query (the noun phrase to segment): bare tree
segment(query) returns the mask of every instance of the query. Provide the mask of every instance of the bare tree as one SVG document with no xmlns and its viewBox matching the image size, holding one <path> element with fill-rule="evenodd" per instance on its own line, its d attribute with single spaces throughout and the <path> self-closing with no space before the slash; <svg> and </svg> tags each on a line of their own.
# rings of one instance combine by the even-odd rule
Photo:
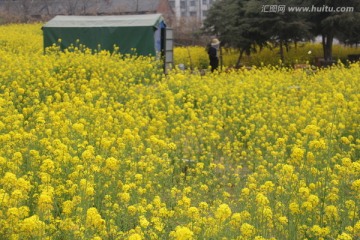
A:
<svg viewBox="0 0 360 240">
<path fill-rule="evenodd" d="M 66 0 L 64 1 L 65 7 L 67 14 L 72 15 L 74 15 L 78 12 L 76 11 L 79 1 L 80 0 Z"/>
<path fill-rule="evenodd" d="M 43 4 L 39 11 L 39 12 L 43 12 L 41 11 L 45 10 L 46 14 L 47 15 L 49 16 L 50 15 L 50 11 L 49 0 L 41 0 L 41 1 Z"/>
<path fill-rule="evenodd" d="M 136 4 L 135 10 L 136 14 L 139 10 L 139 0 L 135 0 Z"/>
<path fill-rule="evenodd" d="M 207 42 L 201 34 L 201 21 L 199 21 L 197 17 L 185 17 L 187 18 L 182 18 L 178 20 L 174 27 L 174 36 L 176 44 L 183 45 L 203 45 Z"/>
<path fill-rule="evenodd" d="M 98 14 L 100 9 L 102 5 L 107 4 L 109 4 L 109 2 L 105 2 L 105 4 L 103 0 L 80 0 L 80 9 L 79 9 L 81 14 L 87 15 L 94 14 Z"/>
<path fill-rule="evenodd" d="M 19 3 L 20 3 L 19 7 L 21 8 L 21 12 L 23 13 L 23 21 L 27 21 L 29 20 L 31 7 L 33 1 L 31 0 L 20 0 Z"/>
</svg>

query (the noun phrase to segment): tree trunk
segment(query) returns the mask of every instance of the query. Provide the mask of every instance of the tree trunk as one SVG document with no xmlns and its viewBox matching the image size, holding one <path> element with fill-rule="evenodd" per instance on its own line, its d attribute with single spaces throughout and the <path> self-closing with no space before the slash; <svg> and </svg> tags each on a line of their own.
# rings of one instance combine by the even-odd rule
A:
<svg viewBox="0 0 360 240">
<path fill-rule="evenodd" d="M 42 0 L 43 5 L 44 4 L 40 10 L 38 11 L 41 12 L 44 8 L 48 17 L 49 15 L 50 17 L 50 12 L 48 0 Z"/>
<path fill-rule="evenodd" d="M 218 52 L 219 50 L 219 61 L 220 69 L 222 72 L 223 68 L 223 59 L 222 48 L 220 44 L 219 48 Z"/>
<path fill-rule="evenodd" d="M 31 5 L 30 7 L 31 3 L 30 0 L 22 0 L 21 2 L 21 6 L 23 10 L 23 20 L 24 22 L 28 21 L 30 13 L 30 9 Z"/>
<path fill-rule="evenodd" d="M 241 48 L 240 53 L 237 60 L 235 67 L 237 69 L 240 67 L 241 61 L 244 51 L 244 49 L 242 49 Z"/>
<path fill-rule="evenodd" d="M 322 34 L 322 43 L 324 56 L 324 60 L 327 62 L 328 61 L 332 61 L 332 51 L 333 39 L 333 35 L 332 33 Z"/>
<path fill-rule="evenodd" d="M 280 58 L 282 62 L 283 64 L 284 62 L 284 51 L 283 46 L 283 42 L 280 38 Z"/>
</svg>

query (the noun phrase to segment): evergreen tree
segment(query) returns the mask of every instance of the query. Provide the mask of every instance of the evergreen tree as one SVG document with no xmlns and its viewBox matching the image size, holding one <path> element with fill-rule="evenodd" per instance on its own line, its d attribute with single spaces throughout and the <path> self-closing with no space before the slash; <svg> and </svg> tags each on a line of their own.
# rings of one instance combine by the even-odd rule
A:
<svg viewBox="0 0 360 240">
<path fill-rule="evenodd" d="M 337 36 L 340 42 L 341 42 L 347 45 L 356 45 L 360 44 L 360 13 L 355 13 L 353 14 L 349 14 L 341 19 L 341 25 L 344 26 L 343 30 Z"/>
<path fill-rule="evenodd" d="M 244 53 L 250 53 L 256 46 L 265 47 L 269 41 L 274 43 L 280 47 L 280 57 L 284 61 L 284 47 L 288 47 L 288 43 L 311 39 L 321 35 L 322 39 L 323 51 L 325 61 L 332 61 L 332 50 L 333 40 L 336 36 L 341 42 L 348 44 L 356 44 L 360 43 L 360 0 L 349 0 L 345 1 L 331 0 L 270 0 L 266 1 L 254 0 L 218 0 L 212 6 L 204 23 L 204 29 L 210 33 L 219 36 L 223 43 L 240 50 L 239 61 Z M 308 7 L 310 11 L 288 11 L 288 7 Z M 352 8 L 353 11 L 344 12 L 345 8 Z"/>
<path fill-rule="evenodd" d="M 310 23 L 306 19 L 302 18 L 300 14 L 295 12 L 288 12 L 286 7 L 291 4 L 297 4 L 298 0 L 274 0 L 265 2 L 258 0 L 251 0 L 246 6 L 246 19 L 258 27 L 259 31 L 263 32 L 267 36 L 267 40 L 278 46 L 280 50 L 279 54 L 282 61 L 284 61 L 284 46 L 287 47 L 290 42 L 296 42 L 310 39 L 312 37 L 310 31 Z"/>
<path fill-rule="evenodd" d="M 214 35 L 219 36 L 222 44 L 239 49 L 239 57 L 235 67 L 239 67 L 241 59 L 244 53 L 248 54 L 252 51 L 255 51 L 257 46 L 263 47 L 267 42 L 266 35 L 255 25 L 245 17 L 245 5 L 250 0 L 219 0 L 214 3 L 209 11 L 206 19 L 204 23 L 204 32 Z"/>
<path fill-rule="evenodd" d="M 309 25 L 307 22 L 300 18 L 299 14 L 291 13 L 276 11 L 266 11 L 266 6 L 285 6 L 284 1 L 274 0 L 265 4 L 259 0 L 219 0 L 212 6 L 204 23 L 205 29 L 214 34 L 220 36 L 221 40 L 231 46 L 239 49 L 240 54 L 238 59 L 237 66 L 240 64 L 240 60 L 244 53 L 248 54 L 252 51 L 255 51 L 257 46 L 261 48 L 268 45 L 270 41 L 280 46 L 280 57 L 284 61 L 283 47 L 288 45 L 290 41 L 297 41 L 310 38 Z"/>
<path fill-rule="evenodd" d="M 306 14 L 306 19 L 312 23 L 311 33 L 315 36 L 321 36 L 322 40 L 323 52 L 325 61 L 332 61 L 332 47 L 334 38 L 337 38 L 351 41 L 349 42 L 359 41 L 359 30 L 360 14 L 355 12 L 360 10 L 360 0 L 354 0 L 341 1 L 335 0 L 308 0 L 303 3 L 310 7 L 314 7 L 315 11 L 310 12 Z M 353 11 L 345 12 L 336 10 L 344 10 L 349 7 L 354 9 Z"/>
</svg>

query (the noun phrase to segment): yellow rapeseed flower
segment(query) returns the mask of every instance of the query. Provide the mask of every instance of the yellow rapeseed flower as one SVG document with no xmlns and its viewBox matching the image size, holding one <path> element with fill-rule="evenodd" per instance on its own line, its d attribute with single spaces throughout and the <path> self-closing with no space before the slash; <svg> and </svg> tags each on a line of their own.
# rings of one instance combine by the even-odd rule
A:
<svg viewBox="0 0 360 240">
<path fill-rule="evenodd" d="M 86 213 L 86 226 L 90 229 L 99 230 L 97 231 L 104 229 L 105 227 L 105 220 L 103 220 L 101 216 L 98 212 L 96 208 L 92 207 L 93 208 L 89 208 Z"/>
<path fill-rule="evenodd" d="M 240 228 L 241 236 L 242 236 L 246 239 L 250 239 L 251 238 L 256 234 L 256 230 L 254 226 L 250 224 L 246 223 L 243 223 Z"/>
<path fill-rule="evenodd" d="M 170 235 L 171 238 L 177 240 L 189 240 L 194 239 L 193 235 L 195 234 L 188 228 L 183 226 L 177 226 L 174 231 L 171 232 Z"/>
<path fill-rule="evenodd" d="M 24 219 L 20 225 L 20 234 L 26 238 L 34 238 L 32 237 L 39 238 L 44 237 L 45 233 L 45 223 L 39 219 L 39 216 L 35 215 L 33 215 L 29 217 Z"/>
</svg>

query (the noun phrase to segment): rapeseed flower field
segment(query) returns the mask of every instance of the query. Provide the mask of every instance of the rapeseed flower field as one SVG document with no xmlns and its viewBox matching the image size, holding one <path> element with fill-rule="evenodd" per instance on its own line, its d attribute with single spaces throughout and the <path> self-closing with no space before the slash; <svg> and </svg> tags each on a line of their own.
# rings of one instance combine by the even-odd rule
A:
<svg viewBox="0 0 360 240">
<path fill-rule="evenodd" d="M 193 72 L 175 70 L 164 76 L 158 63 L 149 57 L 134 57 L 100 52 L 95 54 L 75 48 L 61 53 L 54 49 L 43 55 L 40 24 L 0 26 L 0 239 L 258 239 L 360 239 L 360 81 L 360 67 L 358 63 L 313 71 L 268 67 L 201 75 Z"/>
<path fill-rule="evenodd" d="M 241 59 L 240 63 L 244 66 L 270 66 L 278 65 L 289 66 L 293 66 L 296 64 L 318 64 L 317 62 L 323 54 L 321 43 L 299 43 L 296 45 L 290 45 L 288 51 L 284 50 L 284 62 L 281 61 L 279 48 L 277 47 L 258 49 L 257 52 L 252 53 L 248 56 L 244 55 Z M 206 48 L 202 46 L 193 46 L 185 47 L 183 46 L 174 48 L 174 61 L 176 65 L 183 64 L 186 68 L 195 69 L 206 69 L 209 64 L 209 58 L 206 51 Z M 349 54 L 360 54 L 360 47 L 353 47 L 336 44 L 333 47 L 333 59 L 336 61 L 341 61 L 346 64 Z M 239 55 L 239 51 L 229 48 L 223 47 L 220 56 L 224 70 L 230 67 L 234 67 L 236 65 Z"/>
</svg>

